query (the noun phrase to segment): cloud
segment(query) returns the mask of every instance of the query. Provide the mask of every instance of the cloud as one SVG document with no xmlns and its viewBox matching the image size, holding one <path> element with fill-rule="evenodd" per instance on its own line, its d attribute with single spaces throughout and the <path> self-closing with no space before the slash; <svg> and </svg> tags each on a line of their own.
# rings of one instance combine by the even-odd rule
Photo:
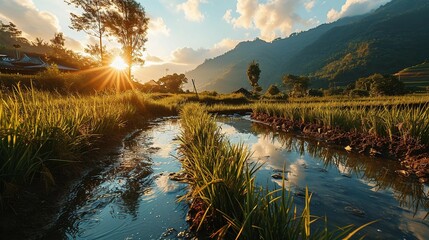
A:
<svg viewBox="0 0 429 240">
<path fill-rule="evenodd" d="M 173 62 L 177 63 L 186 64 L 197 64 L 204 60 L 208 55 L 210 51 L 209 49 L 199 48 L 201 49 L 195 49 L 187 47 L 186 47 L 175 50 L 173 53 Z"/>
<path fill-rule="evenodd" d="M 144 59 L 148 62 L 155 63 L 162 63 L 165 61 L 160 58 L 156 56 L 150 55 L 149 55 Z"/>
<path fill-rule="evenodd" d="M 32 39 L 40 37 L 46 40 L 52 38 L 56 32 L 59 32 L 60 28 L 59 23 L 57 18 L 54 14 L 45 11 L 41 11 L 37 9 L 32 0 L 0 0 L 1 11 L 0 14 L 0 19 L 6 22 L 10 21 L 17 25 L 18 28 L 23 31 L 23 36 Z"/>
<path fill-rule="evenodd" d="M 75 51 L 82 52 L 84 51 L 84 47 L 81 43 L 81 42 L 74 39 L 70 37 L 65 36 L 65 47 L 68 49 Z"/>
<path fill-rule="evenodd" d="M 173 56 L 172 62 L 179 64 L 183 64 L 192 65 L 201 64 L 204 60 L 212 58 L 220 55 L 234 48 L 240 41 L 231 39 L 224 39 L 214 45 L 213 48 L 209 49 L 204 48 L 196 49 L 190 48 L 188 47 L 177 49 L 172 53 L 172 58 Z"/>
<path fill-rule="evenodd" d="M 170 35 L 170 30 L 166 25 L 162 17 L 158 17 L 158 18 L 151 19 L 149 23 L 149 33 L 154 35 L 161 34 L 168 36 Z"/>
<path fill-rule="evenodd" d="M 228 23 L 232 23 L 232 16 L 231 12 L 232 14 L 232 9 L 228 9 L 225 13 L 223 17 L 224 20 Z"/>
<path fill-rule="evenodd" d="M 187 20 L 196 22 L 200 22 L 204 19 L 204 15 L 201 12 L 199 8 L 199 4 L 207 2 L 204 0 L 187 0 L 187 1 L 183 3 L 178 5 L 177 8 L 179 11 L 183 11 Z"/>
<path fill-rule="evenodd" d="M 242 28 L 249 29 L 254 28 L 259 29 L 261 38 L 267 41 L 271 41 L 280 35 L 287 36 L 292 32 L 293 25 L 297 23 L 305 23 L 301 17 L 296 13 L 296 9 L 299 7 L 303 0 L 270 0 L 264 3 L 261 3 L 257 0 L 237 0 L 236 11 L 239 17 L 233 18 L 230 11 L 228 9 L 224 16 L 225 20 L 230 23 L 236 28 Z"/>
<path fill-rule="evenodd" d="M 350 16 L 358 15 L 367 13 L 376 8 L 390 1 L 391 0 L 347 0 L 343 6 L 342 6 L 340 11 L 334 10 L 336 9 L 332 9 L 327 13 L 327 17 L 328 21 L 332 22 L 337 20 L 340 18 Z"/>
<path fill-rule="evenodd" d="M 316 2 L 316 0 L 311 0 L 305 3 L 304 4 L 305 8 L 307 11 L 311 11 L 314 7 Z"/>
<path fill-rule="evenodd" d="M 214 45 L 214 47 L 211 52 L 216 56 L 226 52 L 236 47 L 240 41 L 241 40 L 237 40 L 226 38 L 228 39 L 224 39 Z"/>
</svg>

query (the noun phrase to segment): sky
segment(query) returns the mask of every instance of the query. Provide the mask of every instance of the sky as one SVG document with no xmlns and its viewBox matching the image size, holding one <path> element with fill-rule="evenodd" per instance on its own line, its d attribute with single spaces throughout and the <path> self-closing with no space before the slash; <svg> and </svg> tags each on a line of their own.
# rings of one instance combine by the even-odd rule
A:
<svg viewBox="0 0 429 240">
<path fill-rule="evenodd" d="M 135 0 L 141 4 L 150 20 L 147 43 L 145 45 L 146 50 L 144 54 L 146 60 L 145 65 L 135 68 L 134 75 L 139 81 L 143 82 L 153 79 L 157 79 L 166 74 L 181 73 L 191 70 L 208 59 L 218 56 L 232 49 L 240 42 L 260 38 L 266 41 L 271 41 L 279 37 L 284 38 L 295 32 L 305 31 L 321 24 L 331 22 L 342 17 L 368 13 L 391 0 Z M 29 40 L 39 37 L 47 41 L 53 37 L 55 32 L 63 32 L 66 37 L 66 47 L 76 51 L 83 52 L 85 45 L 96 43 L 96 39 L 92 38 L 81 32 L 70 29 L 70 12 L 78 13 L 79 9 L 67 4 L 62 0 L 0 0 L 0 20 L 4 22 L 13 21 Z M 107 44 L 111 52 L 120 54 L 119 46 L 112 38 Z"/>
</svg>

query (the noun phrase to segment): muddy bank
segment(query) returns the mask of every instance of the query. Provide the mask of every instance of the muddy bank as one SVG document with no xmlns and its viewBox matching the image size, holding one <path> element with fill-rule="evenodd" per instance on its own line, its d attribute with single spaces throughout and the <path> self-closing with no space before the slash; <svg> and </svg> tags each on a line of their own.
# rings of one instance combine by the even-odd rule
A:
<svg viewBox="0 0 429 240">
<path fill-rule="evenodd" d="M 429 181 L 429 156 L 428 147 L 411 138 L 402 138 L 398 136 L 393 136 L 392 139 L 378 136 L 365 134 L 357 131 L 347 132 L 337 128 L 327 128 L 314 123 L 302 123 L 282 118 L 275 117 L 262 113 L 252 113 L 251 118 L 271 126 L 276 130 L 294 133 L 313 138 L 332 144 L 343 146 L 345 150 L 375 157 L 380 157 L 399 160 L 404 169 L 396 172 L 403 177 L 416 176 L 420 182 L 425 183 Z"/>
</svg>

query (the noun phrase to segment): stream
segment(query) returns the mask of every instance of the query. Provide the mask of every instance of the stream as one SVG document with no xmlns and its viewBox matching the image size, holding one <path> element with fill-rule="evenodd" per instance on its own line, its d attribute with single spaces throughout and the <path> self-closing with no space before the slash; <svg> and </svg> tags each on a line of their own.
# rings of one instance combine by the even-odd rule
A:
<svg viewBox="0 0 429 240">
<path fill-rule="evenodd" d="M 248 116 L 220 116 L 218 125 L 233 143 L 244 142 L 253 154 L 251 161 L 263 165 L 256 175 L 256 183 L 270 189 L 282 187 L 282 180 L 275 179 L 285 168 L 285 187 L 292 192 L 298 209 L 304 205 L 305 186 L 312 192 L 311 207 L 311 214 L 323 217 L 314 224 L 323 228 L 325 215 L 330 228 L 340 227 L 352 224 L 359 226 L 374 220 L 379 220 L 357 233 L 358 237 L 366 235 L 366 239 L 426 239 L 429 234 L 429 217 L 424 219 L 429 210 L 428 187 L 413 179 L 403 178 L 394 172 L 401 168 L 398 163 L 390 160 L 367 157 L 348 153 L 343 149 L 310 139 L 281 132 L 276 132 L 271 128 L 259 123 L 252 122 Z M 73 188 L 53 230 L 46 238 L 55 239 L 186 239 L 188 225 L 185 220 L 188 207 L 185 202 L 177 202 L 178 198 L 187 192 L 187 185 L 169 179 L 169 174 L 180 170 L 181 166 L 177 158 L 177 149 L 179 142 L 175 139 L 180 133 L 180 120 L 172 118 L 154 120 L 147 129 L 136 131 L 125 138 L 122 146 L 117 153 L 106 156 L 112 160 L 109 166 L 91 172 Z"/>
</svg>

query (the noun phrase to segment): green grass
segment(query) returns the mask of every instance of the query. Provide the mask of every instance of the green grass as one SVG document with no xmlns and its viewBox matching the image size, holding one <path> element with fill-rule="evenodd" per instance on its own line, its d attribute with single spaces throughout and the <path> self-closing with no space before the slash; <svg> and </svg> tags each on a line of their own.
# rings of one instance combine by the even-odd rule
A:
<svg viewBox="0 0 429 240">
<path fill-rule="evenodd" d="M 175 110 L 171 106 L 163 105 L 140 93 L 131 91 L 119 94 L 103 94 L 91 96 L 62 96 L 54 93 L 42 92 L 17 88 L 14 92 L 0 93 L 0 195 L 11 187 L 30 184 L 37 178 L 48 186 L 55 183 L 54 170 L 61 166 L 80 160 L 85 153 L 94 149 L 94 144 L 118 133 L 127 126 L 137 123 L 151 116 L 171 115 Z"/>
<path fill-rule="evenodd" d="M 362 228 L 358 228 L 353 231 L 353 227 L 349 226 L 335 230 L 316 230 L 312 228 L 312 223 L 318 219 L 310 214 L 310 196 L 307 188 L 304 208 L 299 215 L 293 203 L 293 198 L 284 186 L 280 189 L 268 191 L 255 185 L 255 172 L 261 167 L 249 163 L 250 153 L 244 144 L 231 144 L 221 132 L 216 123 L 216 119 L 208 114 L 207 108 L 197 104 L 188 104 L 180 111 L 182 131 L 179 137 L 181 144 L 179 149 L 181 162 L 185 172 L 190 176 L 191 191 L 183 198 L 190 200 L 201 199 L 204 203 L 205 211 L 200 222 L 199 228 L 204 226 L 204 222 L 208 217 L 213 221 L 212 237 L 220 239 L 338 239 L 342 238 L 347 239 Z"/>
</svg>

